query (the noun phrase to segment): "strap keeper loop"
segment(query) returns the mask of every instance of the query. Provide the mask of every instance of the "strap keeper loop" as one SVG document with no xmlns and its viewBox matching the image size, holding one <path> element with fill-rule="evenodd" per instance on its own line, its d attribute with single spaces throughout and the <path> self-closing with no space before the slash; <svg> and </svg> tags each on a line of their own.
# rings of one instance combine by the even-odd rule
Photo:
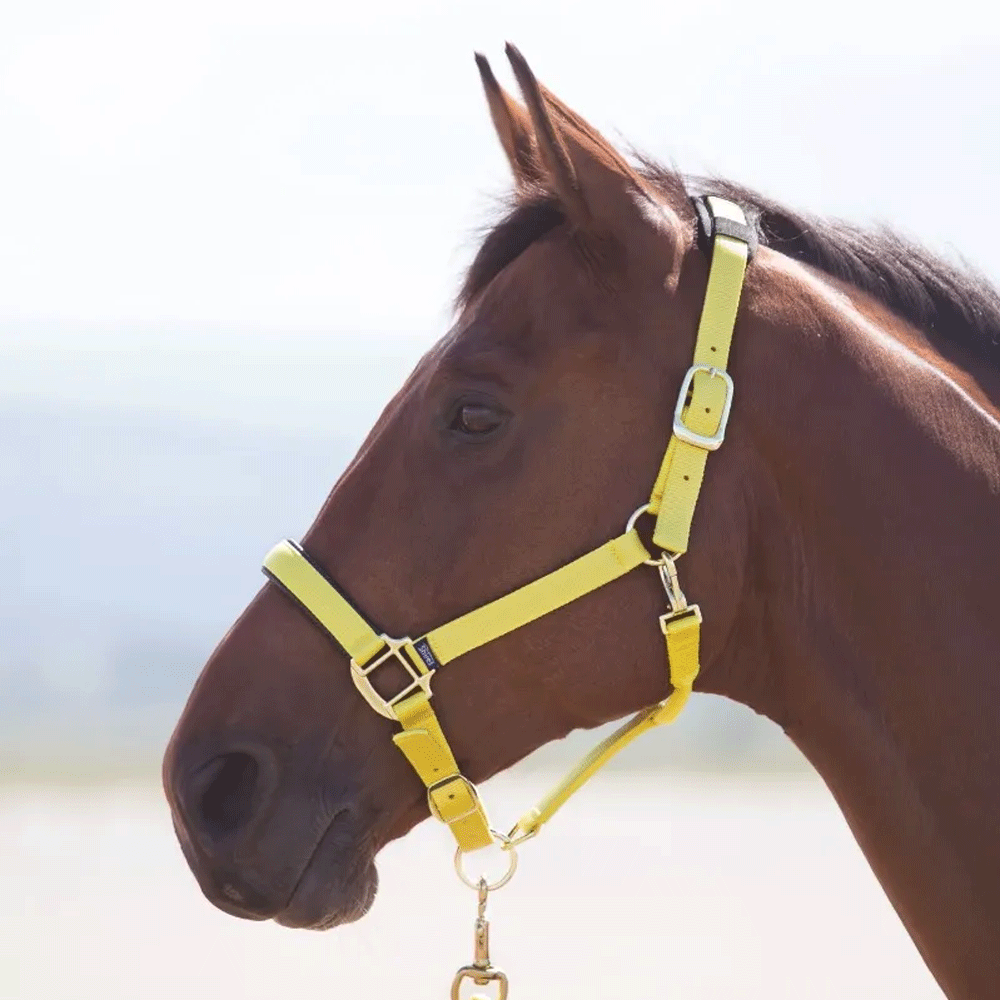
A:
<svg viewBox="0 0 1000 1000">
<path fill-rule="evenodd" d="M 697 240 L 699 248 L 706 258 L 711 262 L 716 236 L 723 236 L 739 240 L 747 245 L 747 261 L 752 260 L 755 255 L 759 242 L 756 226 L 748 223 L 741 223 L 733 219 L 714 213 L 708 202 L 709 195 L 693 197 L 691 201 L 697 218 Z"/>
<path fill-rule="evenodd" d="M 475 785 L 461 774 L 453 774 L 429 786 L 427 790 L 427 800 L 431 814 L 440 821 L 449 825 L 475 814 L 480 811 L 481 807 L 478 791 Z M 462 811 L 453 813 L 448 812 L 447 816 L 435 797 L 435 793 L 444 792 L 446 788 L 456 782 L 461 784 L 470 804 Z M 453 792 L 450 798 L 455 797 Z"/>
</svg>

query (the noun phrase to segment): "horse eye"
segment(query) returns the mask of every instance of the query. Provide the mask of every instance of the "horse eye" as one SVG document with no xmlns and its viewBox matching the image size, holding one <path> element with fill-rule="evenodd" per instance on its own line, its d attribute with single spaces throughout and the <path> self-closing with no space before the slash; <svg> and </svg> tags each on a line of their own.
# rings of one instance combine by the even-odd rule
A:
<svg viewBox="0 0 1000 1000">
<path fill-rule="evenodd" d="M 457 409 L 450 425 L 450 429 L 469 436 L 485 435 L 499 427 L 502 422 L 502 416 L 498 411 L 487 405 L 476 403 L 467 403 L 462 405 Z"/>
</svg>

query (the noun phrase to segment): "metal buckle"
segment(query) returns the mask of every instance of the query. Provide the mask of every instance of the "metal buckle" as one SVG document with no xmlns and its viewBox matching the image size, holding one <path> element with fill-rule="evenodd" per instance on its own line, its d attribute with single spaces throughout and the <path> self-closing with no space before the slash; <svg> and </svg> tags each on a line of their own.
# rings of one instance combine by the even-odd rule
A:
<svg viewBox="0 0 1000 1000">
<path fill-rule="evenodd" d="M 415 666 L 405 653 L 405 647 L 412 646 L 412 640 L 407 637 L 396 639 L 383 634 L 379 637 L 387 647 L 384 652 L 364 665 L 359 664 L 352 658 L 350 662 L 351 677 L 357 689 L 374 711 L 386 718 L 398 721 L 394 706 L 417 690 L 422 690 L 430 697 L 432 671 L 420 674 Z M 412 682 L 390 698 L 386 699 L 379 695 L 368 676 L 391 658 L 395 658 L 402 666 Z"/>
<path fill-rule="evenodd" d="M 724 370 L 707 364 L 697 364 L 690 367 L 686 374 L 680 390 L 674 414 L 673 433 L 680 440 L 708 451 L 717 450 L 723 442 L 730 414 L 734 388 L 731 376 Z M 690 429 L 683 421 L 685 407 L 694 377 L 699 372 L 707 372 L 710 376 L 722 379 L 726 387 L 726 395 L 717 431 L 711 435 L 704 435 Z"/>
</svg>

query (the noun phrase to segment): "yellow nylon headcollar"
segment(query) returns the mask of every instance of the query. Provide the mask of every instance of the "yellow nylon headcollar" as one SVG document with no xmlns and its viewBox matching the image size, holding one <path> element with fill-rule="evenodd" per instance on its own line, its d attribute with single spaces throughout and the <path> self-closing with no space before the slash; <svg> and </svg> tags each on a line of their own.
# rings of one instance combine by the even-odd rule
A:
<svg viewBox="0 0 1000 1000">
<path fill-rule="evenodd" d="M 648 503 L 633 514 L 624 533 L 570 563 L 502 597 L 437 628 L 418 639 L 395 638 L 376 632 L 294 542 L 282 541 L 264 558 L 264 572 L 292 596 L 349 655 L 351 676 L 360 693 L 374 710 L 402 726 L 393 739 L 426 786 L 430 812 L 449 826 L 462 852 L 476 850 L 499 840 L 507 846 L 531 837 L 591 775 L 642 732 L 674 720 L 687 702 L 699 669 L 700 609 L 686 602 L 677 578 L 675 559 L 685 552 L 708 457 L 723 442 L 734 393 L 732 380 L 725 370 L 753 237 L 739 206 L 711 195 L 703 201 L 711 222 L 711 263 L 692 365 L 682 382 L 675 410 L 672 435 Z M 524 815 L 505 838 L 493 831 L 475 786 L 462 774 L 431 705 L 431 682 L 435 671 L 452 660 L 609 583 L 644 563 L 658 568 L 670 608 L 659 620 L 666 644 L 672 693 L 662 702 L 640 712 L 599 745 L 536 807 Z M 403 668 L 409 680 L 392 698 L 383 698 L 372 685 L 372 673 L 390 660 Z M 653 540 L 661 555 L 653 559 L 633 527 L 640 513 L 656 517 Z"/>
</svg>

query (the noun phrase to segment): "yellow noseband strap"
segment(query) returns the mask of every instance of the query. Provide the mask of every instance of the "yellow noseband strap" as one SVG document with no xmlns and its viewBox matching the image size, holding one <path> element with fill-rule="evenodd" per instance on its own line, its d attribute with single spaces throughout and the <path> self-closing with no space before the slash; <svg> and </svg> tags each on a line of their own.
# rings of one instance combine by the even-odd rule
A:
<svg viewBox="0 0 1000 1000">
<path fill-rule="evenodd" d="M 462 775 L 430 703 L 430 683 L 433 669 L 609 583 L 650 558 L 634 528 L 549 574 L 431 632 L 419 640 L 394 640 L 376 633 L 296 544 L 287 540 L 274 547 L 264 560 L 265 572 L 304 607 L 351 657 L 351 675 L 362 694 L 376 711 L 399 722 L 404 729 L 392 738 L 427 787 L 430 812 L 448 824 L 462 850 L 471 851 L 488 845 L 493 839 L 488 820 L 474 785 Z M 376 692 L 372 677 L 377 666 L 391 661 L 405 670 L 411 682 L 388 701 Z"/>
<path fill-rule="evenodd" d="M 645 563 L 658 567 L 671 608 L 659 619 L 666 645 L 672 692 L 666 700 L 637 714 L 593 750 L 541 803 L 522 817 L 511 831 L 508 845 L 531 837 L 582 784 L 614 755 L 648 729 L 673 721 L 684 707 L 698 673 L 701 614 L 697 605 L 688 605 L 678 585 L 674 560 L 686 550 L 708 454 L 723 442 L 732 400 L 732 382 L 725 371 L 752 238 L 740 207 L 711 196 L 705 200 L 713 223 L 711 264 L 692 365 L 682 383 L 675 410 L 672 435 L 646 510 L 657 518 L 652 541 L 662 554 L 653 560 L 631 523 L 626 532 L 570 563 L 415 640 L 395 638 L 376 632 L 294 542 L 282 541 L 265 557 L 264 571 L 313 616 L 349 655 L 352 680 L 372 709 L 403 727 L 393 738 L 426 787 L 430 812 L 448 825 L 463 852 L 486 847 L 496 839 L 475 786 L 463 776 L 430 703 L 432 676 L 437 669 L 467 652 L 550 613 Z M 380 667 L 390 663 L 404 671 L 409 681 L 390 698 L 380 694 L 373 683 Z"/>
</svg>

